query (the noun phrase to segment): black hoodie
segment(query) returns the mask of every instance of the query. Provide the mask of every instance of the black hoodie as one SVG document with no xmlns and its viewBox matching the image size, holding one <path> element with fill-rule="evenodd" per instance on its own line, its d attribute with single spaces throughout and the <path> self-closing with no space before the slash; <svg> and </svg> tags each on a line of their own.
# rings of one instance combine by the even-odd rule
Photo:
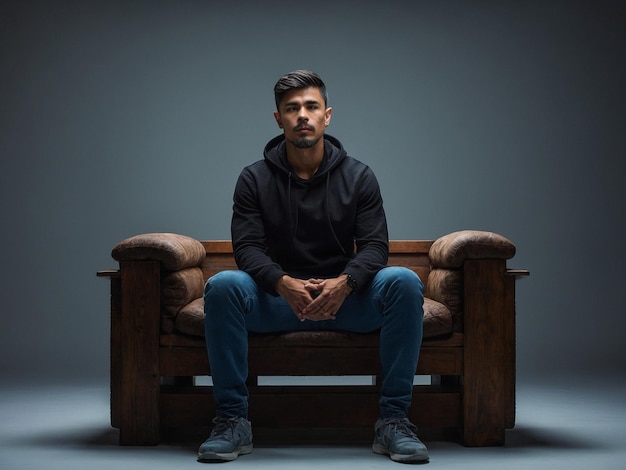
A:
<svg viewBox="0 0 626 470">
<path fill-rule="evenodd" d="M 379 186 L 373 171 L 366 165 L 347 155 L 341 143 L 332 136 L 324 135 L 325 152 L 323 162 L 313 177 L 304 181 L 296 175 L 287 161 L 284 136 L 280 135 L 269 142 L 264 151 L 264 159 L 243 169 L 236 184 L 231 229 L 235 257 L 238 267 L 250 274 L 261 287 L 275 295 L 275 283 L 285 274 L 299 279 L 336 277 L 343 273 L 351 274 L 360 288 L 368 284 L 377 272 L 386 265 L 388 257 L 388 232 Z"/>
</svg>

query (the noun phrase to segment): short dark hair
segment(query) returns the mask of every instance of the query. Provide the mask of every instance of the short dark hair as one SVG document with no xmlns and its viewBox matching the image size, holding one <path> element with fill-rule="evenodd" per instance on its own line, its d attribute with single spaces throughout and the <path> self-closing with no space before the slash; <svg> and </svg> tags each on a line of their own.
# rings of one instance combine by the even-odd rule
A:
<svg viewBox="0 0 626 470">
<path fill-rule="evenodd" d="M 274 87 L 274 93 L 277 110 L 279 110 L 280 103 L 286 94 L 291 90 L 312 87 L 318 87 L 324 99 L 325 106 L 327 107 L 328 99 L 326 87 L 320 76 L 313 72 L 306 70 L 297 70 L 286 74 L 278 80 Z"/>
</svg>

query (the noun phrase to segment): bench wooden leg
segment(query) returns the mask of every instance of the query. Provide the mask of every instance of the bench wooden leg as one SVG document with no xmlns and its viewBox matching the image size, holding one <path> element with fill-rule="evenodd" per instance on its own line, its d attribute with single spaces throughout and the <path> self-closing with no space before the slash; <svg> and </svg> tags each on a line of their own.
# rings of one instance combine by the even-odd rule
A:
<svg viewBox="0 0 626 470">
<path fill-rule="evenodd" d="M 504 302 L 505 288 L 504 284 L 505 264 L 503 260 L 471 260 L 465 262 L 464 278 L 465 286 L 465 336 L 464 359 L 463 400 L 463 443 L 468 446 L 488 446 L 503 445 L 505 438 L 505 400 L 507 389 L 506 385 L 505 360 L 507 353 L 505 346 L 505 313 Z"/>
<path fill-rule="evenodd" d="M 120 353 L 123 358 L 119 389 L 120 408 L 119 413 L 120 445 L 156 445 L 159 441 L 159 399 L 160 385 L 159 362 L 159 338 L 160 266 L 158 262 L 147 261 L 145 262 L 121 262 L 121 311 L 119 329 Z"/>
</svg>

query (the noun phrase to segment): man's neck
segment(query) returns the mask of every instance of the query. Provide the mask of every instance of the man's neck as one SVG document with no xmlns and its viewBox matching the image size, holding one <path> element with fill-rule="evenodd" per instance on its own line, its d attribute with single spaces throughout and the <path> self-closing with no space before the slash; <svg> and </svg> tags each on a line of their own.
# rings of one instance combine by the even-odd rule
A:
<svg viewBox="0 0 626 470">
<path fill-rule="evenodd" d="M 294 145 L 288 142 L 286 147 L 287 157 L 290 164 L 297 176 L 303 179 L 310 179 L 317 171 L 323 162 L 324 154 L 324 139 L 320 139 L 314 147 L 304 149 L 295 147 Z"/>
</svg>

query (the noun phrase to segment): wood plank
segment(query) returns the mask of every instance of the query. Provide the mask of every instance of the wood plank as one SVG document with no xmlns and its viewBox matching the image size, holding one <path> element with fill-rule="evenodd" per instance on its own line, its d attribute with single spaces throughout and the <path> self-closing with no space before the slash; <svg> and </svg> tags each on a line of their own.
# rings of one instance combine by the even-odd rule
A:
<svg viewBox="0 0 626 470">
<path fill-rule="evenodd" d="M 252 351 L 253 358 L 249 365 L 249 374 L 263 376 L 271 375 L 284 376 L 299 376 L 366 375 L 379 375 L 380 369 L 377 349 L 356 349 L 310 348 L 303 350 L 296 348 L 274 348 Z M 200 376 L 211 375 L 206 351 L 200 348 L 172 348 L 160 348 L 160 360 L 161 376 Z M 421 350 L 416 375 L 461 375 L 463 370 L 463 348 L 457 347 L 452 348 L 432 347 L 424 346 Z M 344 360 L 348 357 L 355 357 L 349 363 Z M 311 362 L 311 355 L 317 359 Z M 302 364 L 308 364 L 303 369 Z"/>
<path fill-rule="evenodd" d="M 434 240 L 389 240 L 389 250 L 393 253 L 428 253 L 429 250 Z M 200 242 L 202 243 L 207 253 L 232 253 L 233 249 L 231 240 L 201 240 Z"/>
<path fill-rule="evenodd" d="M 427 254 L 434 241 L 432 240 L 389 240 L 389 249 L 390 253 L 425 253 Z"/>
<path fill-rule="evenodd" d="M 465 345 L 464 350 L 463 439 L 466 446 L 504 445 L 505 431 L 504 407 L 505 403 L 505 386 L 504 359 L 506 355 L 504 344 L 505 333 L 504 310 L 504 278 L 505 264 L 504 260 L 466 260 L 464 264 L 465 294 Z"/>
<path fill-rule="evenodd" d="M 160 385 L 159 362 L 160 294 L 160 264 L 155 261 L 122 261 L 121 266 L 121 315 L 120 352 L 122 359 L 122 365 L 120 399 L 120 445 L 156 445 L 159 440 L 159 399 Z"/>
<path fill-rule="evenodd" d="M 121 420 L 122 378 L 123 359 L 122 352 L 122 317 L 121 294 L 121 279 L 119 276 L 110 279 L 110 341 L 110 415 L 111 425 L 116 428 L 120 427 Z"/>
<path fill-rule="evenodd" d="M 198 348 L 204 350 L 206 349 L 205 341 L 203 337 L 192 336 L 188 336 L 177 334 L 162 334 L 160 337 L 160 345 L 165 348 L 180 347 Z M 441 337 L 425 338 L 422 343 L 422 347 L 438 347 L 442 348 L 453 347 L 463 347 L 463 333 L 453 333 L 453 334 Z M 332 347 L 351 347 L 345 345 L 337 344 L 333 344 Z M 255 348 L 254 340 L 250 347 Z"/>
<path fill-rule="evenodd" d="M 250 391 L 249 419 L 253 422 L 253 426 L 277 428 L 304 427 L 326 427 L 339 428 L 360 427 L 372 427 L 378 416 L 378 406 L 379 392 L 375 387 L 370 387 L 365 390 L 353 391 L 336 389 L 322 390 L 318 387 L 258 387 Z M 210 387 L 196 387 L 185 391 L 177 390 L 173 393 L 163 392 L 161 403 L 162 427 L 188 427 L 210 425 L 215 412 L 215 404 Z M 460 393 L 458 389 L 437 387 L 426 390 L 415 387 L 409 417 L 417 426 L 432 427 L 454 427 L 460 425 Z"/>
<path fill-rule="evenodd" d="M 97 277 L 118 278 L 120 277 L 120 271 L 116 269 L 111 269 L 107 270 L 101 270 L 96 273 Z"/>
<path fill-rule="evenodd" d="M 531 274 L 528 270 L 516 269 L 507 269 L 506 271 L 506 275 L 508 276 L 512 276 L 516 278 L 520 278 L 527 277 Z"/>
<path fill-rule="evenodd" d="M 233 253 L 233 249 L 231 240 L 200 240 L 208 254 L 209 253 Z"/>
<path fill-rule="evenodd" d="M 515 297 L 516 277 L 505 276 L 504 305 L 504 337 L 503 341 L 504 353 L 504 394 L 504 410 L 505 428 L 510 429 L 514 427 L 515 423 L 516 383 L 516 317 Z"/>
<path fill-rule="evenodd" d="M 430 270 L 430 263 L 428 255 L 428 251 L 433 242 L 428 240 L 390 240 L 390 252 L 388 265 L 393 266 L 404 266 L 415 271 L 420 277 L 425 284 Z M 202 265 L 205 280 L 220 271 L 230 269 L 237 269 L 233 254 L 232 242 L 229 240 L 203 240 L 202 243 L 207 253 L 207 256 Z"/>
<path fill-rule="evenodd" d="M 464 357 L 463 348 L 453 348 L 421 347 L 418 365 L 416 375 L 462 375 L 463 371 L 463 365 Z"/>
</svg>

